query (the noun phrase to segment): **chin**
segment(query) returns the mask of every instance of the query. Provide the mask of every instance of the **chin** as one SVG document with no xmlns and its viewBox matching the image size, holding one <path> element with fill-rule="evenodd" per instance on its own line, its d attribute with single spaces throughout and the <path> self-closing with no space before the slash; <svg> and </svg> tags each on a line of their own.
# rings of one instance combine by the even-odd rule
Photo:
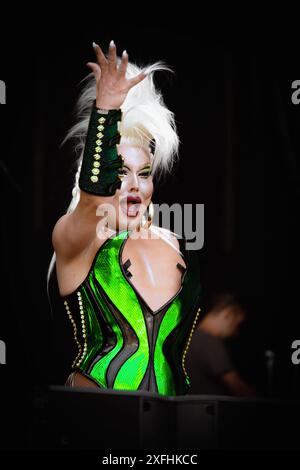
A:
<svg viewBox="0 0 300 470">
<path fill-rule="evenodd" d="M 138 217 L 125 217 L 118 221 L 117 228 L 119 231 L 126 230 L 133 230 L 137 228 L 141 221 L 141 217 L 137 216 Z"/>
</svg>

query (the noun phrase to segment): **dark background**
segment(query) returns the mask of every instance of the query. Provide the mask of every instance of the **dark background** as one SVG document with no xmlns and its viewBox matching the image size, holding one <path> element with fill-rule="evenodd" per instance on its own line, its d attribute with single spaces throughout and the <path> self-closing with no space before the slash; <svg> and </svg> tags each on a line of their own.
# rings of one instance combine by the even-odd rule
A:
<svg viewBox="0 0 300 470">
<path fill-rule="evenodd" d="M 299 395 L 299 367 L 291 363 L 291 342 L 300 337 L 298 300 L 299 232 L 297 225 L 299 210 L 300 107 L 291 103 L 292 82 L 300 78 L 300 63 L 294 43 L 285 43 L 265 37 L 250 41 L 247 36 L 230 40 L 222 38 L 212 41 L 210 36 L 166 28 L 112 28 L 104 30 L 92 26 L 83 30 L 41 29 L 34 39 L 19 31 L 1 40 L 1 58 L 0 79 L 7 83 L 7 104 L 0 107 L 1 137 L 0 141 L 1 239 L 1 263 L 3 278 L 1 284 L 0 338 L 7 343 L 7 366 L 0 366 L 0 378 L 7 386 L 8 394 L 12 385 L 30 384 L 64 383 L 70 361 L 66 351 L 72 332 L 63 309 L 51 316 L 46 289 L 46 274 L 52 254 L 51 232 L 56 221 L 65 211 L 70 201 L 74 175 L 74 154 L 70 144 L 60 145 L 74 118 L 74 108 L 80 88 L 79 83 L 89 71 L 85 64 L 93 59 L 92 41 L 96 41 L 106 49 L 113 38 L 120 54 L 126 48 L 130 60 L 142 65 L 162 59 L 175 70 L 175 75 L 164 72 L 156 74 L 156 83 L 162 90 L 166 103 L 175 114 L 180 140 L 180 160 L 173 174 L 155 189 L 154 202 L 203 203 L 205 207 L 205 240 L 200 255 L 204 291 L 205 295 L 218 286 L 228 286 L 236 290 L 247 308 L 248 320 L 232 347 L 232 354 L 243 376 L 254 384 L 262 396 L 268 396 L 265 350 L 271 350 L 275 353 L 273 396 L 292 398 Z"/>
</svg>

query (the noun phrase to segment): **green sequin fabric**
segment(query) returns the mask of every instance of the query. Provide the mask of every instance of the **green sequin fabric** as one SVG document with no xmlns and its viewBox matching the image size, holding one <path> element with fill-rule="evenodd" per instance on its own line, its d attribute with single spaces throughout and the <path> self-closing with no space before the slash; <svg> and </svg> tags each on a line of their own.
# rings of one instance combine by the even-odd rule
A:
<svg viewBox="0 0 300 470">
<path fill-rule="evenodd" d="M 123 231 L 106 240 L 97 253 L 88 276 L 75 292 L 65 297 L 77 326 L 77 340 L 82 344 L 81 355 L 74 367 L 96 383 L 99 387 L 121 390 L 147 390 L 163 395 L 173 396 L 186 394 L 190 387 L 189 377 L 184 367 L 183 358 L 187 348 L 188 341 L 198 319 L 201 291 L 199 275 L 199 262 L 195 252 L 185 252 L 185 259 L 187 268 L 183 275 L 181 286 L 177 294 L 158 310 L 152 311 L 128 278 L 121 261 L 121 257 L 129 232 Z M 81 300 L 81 310 L 79 310 L 78 295 Z"/>
</svg>

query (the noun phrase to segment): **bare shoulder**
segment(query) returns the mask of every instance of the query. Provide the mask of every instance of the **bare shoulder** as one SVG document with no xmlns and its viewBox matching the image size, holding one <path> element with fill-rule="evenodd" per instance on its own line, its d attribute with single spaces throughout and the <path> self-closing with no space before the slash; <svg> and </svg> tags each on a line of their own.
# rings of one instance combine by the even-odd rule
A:
<svg viewBox="0 0 300 470">
<path fill-rule="evenodd" d="M 59 218 L 55 224 L 52 233 L 52 244 L 55 251 L 60 251 L 60 250 L 62 246 L 65 242 L 65 235 L 69 219 L 70 214 L 65 214 Z"/>
<path fill-rule="evenodd" d="M 84 236 L 84 229 L 78 224 L 76 219 L 72 213 L 67 213 L 60 217 L 53 228 L 52 235 L 52 244 L 57 256 L 62 260 L 71 261 L 87 250 L 91 243 L 92 239 L 93 238 Z"/>
<path fill-rule="evenodd" d="M 69 223 L 70 223 L 70 214 L 63 214 L 58 220 L 54 226 L 53 230 L 52 231 L 52 244 L 55 251 L 60 251 L 64 244 L 66 244 L 66 235 Z"/>
</svg>

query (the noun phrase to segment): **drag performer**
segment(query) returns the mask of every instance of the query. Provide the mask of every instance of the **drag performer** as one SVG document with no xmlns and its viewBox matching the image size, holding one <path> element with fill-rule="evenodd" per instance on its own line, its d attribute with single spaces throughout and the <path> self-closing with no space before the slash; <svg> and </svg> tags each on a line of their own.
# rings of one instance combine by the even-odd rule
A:
<svg viewBox="0 0 300 470">
<path fill-rule="evenodd" d="M 173 114 L 165 105 L 161 95 L 154 85 L 152 72 L 169 69 L 159 61 L 143 69 L 129 62 L 127 51 L 118 58 L 115 44 L 112 40 L 106 56 L 99 45 L 93 44 L 97 62 L 87 64 L 92 72 L 86 79 L 86 84 L 78 103 L 78 121 L 66 137 L 77 139 L 78 160 L 72 201 L 66 214 L 57 221 L 52 236 L 54 255 L 49 271 L 55 265 L 60 296 L 70 321 L 74 336 L 74 359 L 66 385 L 77 387 L 87 387 L 149 391 L 164 395 L 182 395 L 188 392 L 190 383 L 184 362 L 193 332 L 199 320 L 201 294 L 198 259 L 195 253 L 186 249 L 184 240 L 166 229 L 152 224 L 153 214 L 153 180 L 158 181 L 163 174 L 170 171 L 178 150 L 178 138 Z"/>
</svg>

